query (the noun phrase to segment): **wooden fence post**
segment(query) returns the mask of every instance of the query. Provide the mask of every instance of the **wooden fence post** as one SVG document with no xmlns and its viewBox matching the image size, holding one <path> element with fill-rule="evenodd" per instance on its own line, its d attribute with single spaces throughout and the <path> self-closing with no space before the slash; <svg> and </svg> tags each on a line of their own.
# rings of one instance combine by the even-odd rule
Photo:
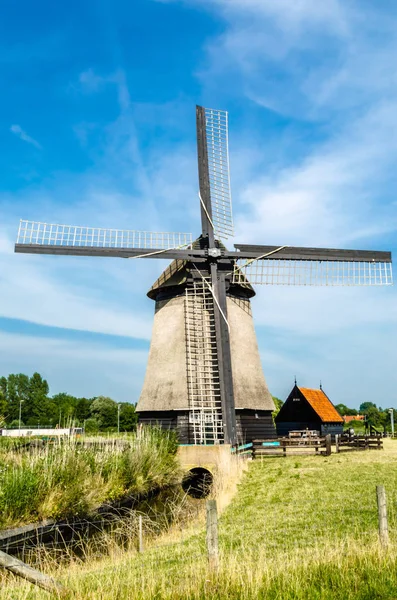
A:
<svg viewBox="0 0 397 600">
<path fill-rule="evenodd" d="M 326 452 L 326 456 L 332 455 L 331 454 L 331 436 L 332 435 L 328 434 L 325 436 Z"/>
<path fill-rule="evenodd" d="M 379 534 L 380 541 L 382 546 L 386 547 L 389 541 L 388 530 L 387 510 L 386 497 L 385 487 L 381 485 L 376 487 L 377 497 L 378 514 Z"/>
<path fill-rule="evenodd" d="M 208 500 L 206 503 L 206 537 L 209 568 L 213 571 L 217 571 L 219 567 L 219 559 L 218 536 L 218 528 L 217 507 L 216 500 Z"/>
<path fill-rule="evenodd" d="M 286 457 L 287 453 L 287 444 L 286 440 L 282 440 L 281 445 L 282 445 L 283 453 L 283 457 Z"/>
<path fill-rule="evenodd" d="M 5 568 L 16 575 L 21 577 L 34 584 L 50 592 L 54 592 L 58 594 L 58 596 L 63 597 L 67 591 L 64 587 L 52 578 L 27 565 L 15 557 L 9 555 L 2 551 L 0 551 L 0 566 Z"/>
<path fill-rule="evenodd" d="M 336 453 L 339 453 L 340 452 L 339 445 L 340 438 L 339 434 L 336 434 L 335 437 L 335 441 Z"/>
<path fill-rule="evenodd" d="M 143 520 L 142 515 L 139 515 L 138 521 L 139 525 L 139 544 L 138 548 L 140 554 L 141 553 L 144 551 L 143 536 Z"/>
</svg>

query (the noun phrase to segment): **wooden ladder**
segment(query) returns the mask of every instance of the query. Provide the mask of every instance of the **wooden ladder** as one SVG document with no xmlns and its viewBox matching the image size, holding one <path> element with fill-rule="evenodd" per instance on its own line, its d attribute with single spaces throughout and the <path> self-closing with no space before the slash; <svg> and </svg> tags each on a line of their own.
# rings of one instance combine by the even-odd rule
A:
<svg viewBox="0 0 397 600">
<path fill-rule="evenodd" d="M 192 433 L 192 437 L 195 444 L 215 444 L 223 442 L 223 426 L 218 362 L 215 326 L 214 303 L 210 289 L 204 279 L 195 279 L 186 287 L 185 296 L 185 324 L 187 359 L 187 373 L 189 412 L 189 429 Z"/>
</svg>

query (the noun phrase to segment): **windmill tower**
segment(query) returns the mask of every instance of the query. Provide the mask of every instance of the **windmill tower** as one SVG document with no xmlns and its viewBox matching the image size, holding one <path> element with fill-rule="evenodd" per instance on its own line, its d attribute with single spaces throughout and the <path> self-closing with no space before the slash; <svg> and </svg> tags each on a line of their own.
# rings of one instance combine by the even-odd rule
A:
<svg viewBox="0 0 397 600">
<path fill-rule="evenodd" d="M 199 238 L 194 241 L 189 233 L 154 233 L 56 225 L 21 220 L 15 251 L 29 253 L 132 258 L 167 258 L 173 261 L 147 293 L 156 302 L 153 332 L 145 381 L 137 408 L 141 423 L 158 423 L 178 430 L 181 442 L 199 444 L 234 443 L 239 440 L 268 437 L 275 433 L 271 418 L 274 405 L 263 375 L 249 302 L 255 294 L 251 284 L 302 285 L 388 285 L 392 283 L 391 252 L 307 248 L 284 246 L 234 245 L 234 250 L 228 251 L 220 240 L 233 236 L 228 147 L 228 116 L 226 112 L 197 106 L 196 113 L 200 211 L 202 230 Z"/>
</svg>

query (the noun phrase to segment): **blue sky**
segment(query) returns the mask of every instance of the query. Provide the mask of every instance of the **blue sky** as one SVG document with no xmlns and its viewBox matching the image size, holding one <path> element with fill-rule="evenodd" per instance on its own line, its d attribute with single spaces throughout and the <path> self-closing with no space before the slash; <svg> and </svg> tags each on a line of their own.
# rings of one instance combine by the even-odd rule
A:
<svg viewBox="0 0 397 600">
<path fill-rule="evenodd" d="M 3 3 L 0 22 L 0 166 L 1 182 L 0 205 L 0 327 L 1 373 L 40 371 L 49 381 L 52 393 L 66 391 L 78 395 L 109 395 L 119 401 L 137 401 L 142 386 L 150 340 L 154 305 L 145 293 L 167 263 L 163 261 L 127 261 L 108 259 L 15 255 L 12 248 L 20 218 L 59 223 L 144 230 L 200 232 L 195 145 L 195 103 L 230 111 L 230 152 L 236 237 L 231 242 L 396 250 L 397 212 L 396 194 L 397 131 L 397 7 L 394 3 L 345 0 L 248 0 L 92 1 L 62 3 L 21 1 Z M 296 375 L 299 384 L 315 388 L 321 380 L 332 401 L 358 406 L 363 400 L 397 408 L 397 309 L 395 288 L 334 288 L 262 287 L 252 303 L 263 366 L 271 392 L 285 399 Z"/>
</svg>

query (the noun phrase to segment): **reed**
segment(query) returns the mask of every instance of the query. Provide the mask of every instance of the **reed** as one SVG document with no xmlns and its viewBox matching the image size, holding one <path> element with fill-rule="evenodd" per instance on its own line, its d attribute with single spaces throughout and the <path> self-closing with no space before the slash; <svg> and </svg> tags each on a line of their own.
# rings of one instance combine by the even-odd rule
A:
<svg viewBox="0 0 397 600">
<path fill-rule="evenodd" d="M 110 502 L 132 495 L 141 495 L 170 484 L 177 478 L 179 470 L 176 454 L 177 444 L 173 434 L 155 429 L 144 428 L 122 439 L 108 439 L 104 445 L 100 439 L 90 443 L 70 438 L 42 446 L 0 446 L 0 528 L 48 518 L 56 519 L 90 515 L 104 502 Z"/>
</svg>

